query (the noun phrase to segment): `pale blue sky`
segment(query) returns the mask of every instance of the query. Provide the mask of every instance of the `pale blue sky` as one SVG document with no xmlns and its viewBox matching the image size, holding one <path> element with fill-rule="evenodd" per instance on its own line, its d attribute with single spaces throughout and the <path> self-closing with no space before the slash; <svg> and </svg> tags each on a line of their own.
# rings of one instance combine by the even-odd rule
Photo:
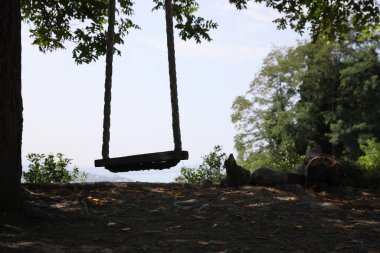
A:
<svg viewBox="0 0 380 253">
<path fill-rule="evenodd" d="M 225 0 L 199 1 L 200 7 L 199 15 L 218 22 L 220 28 L 210 33 L 214 41 L 197 44 L 192 41 L 185 42 L 176 37 L 177 72 L 183 148 L 190 152 L 190 159 L 180 164 L 190 166 L 201 163 L 201 157 L 209 152 L 216 145 L 222 145 L 226 153 L 235 153 L 233 139 L 236 132 L 230 120 L 232 102 L 236 96 L 244 94 L 260 67 L 264 58 L 274 46 L 294 46 L 301 37 L 292 31 L 278 31 L 272 21 L 278 14 L 274 11 L 256 4 L 250 4 L 248 10 L 237 11 Z M 75 161 L 72 162 L 80 167 L 92 167 L 94 159 L 100 159 L 101 153 L 105 57 L 89 65 L 76 65 L 71 57 L 71 46 L 67 50 L 44 54 L 39 52 L 36 46 L 32 46 L 27 32 L 28 26 L 23 24 L 23 82 L 24 116 L 23 157 L 30 152 L 47 153 L 61 152 Z M 110 156 L 122 156 L 143 153 L 164 151 L 173 149 L 168 74 L 166 48 L 164 15 L 162 11 L 151 12 L 153 5 L 152 0 L 138 0 L 135 5 L 134 21 L 143 29 L 131 31 L 121 49 L 122 57 L 115 57 L 114 64 Z M 139 174 L 139 180 L 143 182 L 144 174 Z M 174 170 L 171 175 L 179 172 Z"/>
</svg>

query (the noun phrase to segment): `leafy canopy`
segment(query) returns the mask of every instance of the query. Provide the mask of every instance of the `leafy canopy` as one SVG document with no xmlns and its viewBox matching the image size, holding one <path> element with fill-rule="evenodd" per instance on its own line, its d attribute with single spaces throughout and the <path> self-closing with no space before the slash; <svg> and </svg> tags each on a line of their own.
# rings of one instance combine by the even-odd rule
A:
<svg viewBox="0 0 380 253">
<path fill-rule="evenodd" d="M 38 46 L 41 52 L 46 52 L 58 49 L 65 49 L 65 41 L 73 42 L 76 45 L 73 51 L 73 57 L 76 63 L 89 63 L 98 60 L 100 56 L 105 55 L 106 51 L 106 46 L 108 14 L 108 0 L 95 0 L 91 1 L 83 0 L 55 0 L 37 1 L 21 0 L 22 8 L 22 19 L 30 25 L 30 31 L 31 35 L 34 39 L 33 44 Z M 205 18 L 194 16 L 199 6 L 195 1 L 189 0 L 176 0 L 173 4 L 173 13 L 174 17 L 177 22 L 175 26 L 180 31 L 179 35 L 184 40 L 193 39 L 200 44 L 202 39 L 210 42 L 209 30 L 217 28 L 217 24 L 211 20 L 205 20 Z M 133 1 L 129 0 L 118 0 L 117 5 L 115 25 L 115 52 L 120 55 L 120 51 L 117 46 L 124 44 L 124 38 L 128 33 L 130 29 L 139 29 L 141 28 L 130 19 L 134 15 L 133 6 Z M 153 10 L 158 10 L 163 8 L 163 1 L 159 0 L 153 0 L 154 4 Z"/>
<path fill-rule="evenodd" d="M 296 153 L 302 156 L 309 147 L 319 146 L 324 153 L 333 155 L 340 159 L 355 160 L 363 153 L 360 144 L 369 139 L 380 140 L 380 106 L 378 102 L 380 98 L 380 72 L 379 41 L 375 38 L 364 41 L 358 41 L 355 31 L 342 42 L 329 42 L 323 39 L 319 40 L 314 43 L 301 43 L 295 48 L 275 48 L 264 61 L 263 67 L 252 82 L 246 95 L 237 97 L 233 104 L 232 120 L 239 132 L 235 137 L 235 147 L 237 148 L 240 160 L 254 159 L 254 153 L 265 151 L 269 153 L 278 150 L 287 143 L 291 143 Z M 284 150 L 291 150 L 290 146 Z"/>
<path fill-rule="evenodd" d="M 379 29 L 380 15 L 380 10 L 379 3 L 375 0 L 365 0 L 361 1 L 353 0 L 320 0 L 316 1 L 304 0 L 229 0 L 230 3 L 236 6 L 239 10 L 247 8 L 247 5 L 250 1 L 258 3 L 265 3 L 266 6 L 277 10 L 284 16 L 274 20 L 279 29 L 283 29 L 289 27 L 301 34 L 307 29 L 310 30 L 310 34 L 313 40 L 323 37 L 333 40 L 337 38 L 343 39 L 352 29 L 354 26 L 356 30 L 370 33 Z"/>
<path fill-rule="evenodd" d="M 88 63 L 98 60 L 106 51 L 106 40 L 108 13 L 108 0 L 94 0 L 90 1 L 84 0 L 47 0 L 43 1 L 33 0 L 21 0 L 23 20 L 29 24 L 31 35 L 34 39 L 33 44 L 37 45 L 42 52 L 46 52 L 65 48 L 65 41 L 74 43 L 73 57 L 76 63 Z M 353 27 L 364 34 L 370 34 L 379 29 L 380 9 L 376 0 L 336 0 L 332 1 L 328 0 L 311 1 L 305 0 L 228 0 L 233 5 L 239 10 L 247 8 L 249 2 L 261 3 L 280 12 L 283 16 L 274 21 L 280 30 L 289 27 L 302 34 L 306 30 L 310 30 L 310 34 L 314 40 L 321 37 L 325 37 L 331 40 L 344 37 Z M 199 44 L 202 40 L 211 41 L 210 30 L 217 28 L 217 23 L 211 20 L 207 20 L 196 15 L 199 5 L 196 0 L 173 0 L 173 14 L 176 21 L 175 27 L 179 30 L 179 36 L 184 40 L 194 39 Z M 131 18 L 134 13 L 133 8 L 134 2 L 130 0 L 118 0 L 117 4 L 115 36 L 115 52 L 120 54 L 119 46 L 124 44 L 124 38 L 128 33 L 130 29 L 141 29 Z M 152 10 L 158 10 L 164 8 L 163 0 L 153 0 Z"/>
</svg>

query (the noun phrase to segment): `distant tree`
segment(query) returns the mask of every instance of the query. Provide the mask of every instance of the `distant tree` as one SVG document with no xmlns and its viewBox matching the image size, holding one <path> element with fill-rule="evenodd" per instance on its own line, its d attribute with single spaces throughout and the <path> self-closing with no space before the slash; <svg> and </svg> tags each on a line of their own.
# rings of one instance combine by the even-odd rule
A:
<svg viewBox="0 0 380 253">
<path fill-rule="evenodd" d="M 341 42 L 329 42 L 323 39 L 318 40 L 314 43 L 300 43 L 297 48 L 281 49 L 274 49 L 265 60 L 262 69 L 252 83 L 247 94 L 236 98 L 233 104 L 232 120 L 237 127 L 238 133 L 235 137 L 235 145 L 239 153 L 239 159 L 245 160 L 252 156 L 252 152 L 265 149 L 269 151 L 278 149 L 283 142 L 289 142 L 294 143 L 296 152 L 303 155 L 308 147 L 316 145 L 320 147 L 322 152 L 346 159 L 355 160 L 361 155 L 360 143 L 370 138 L 379 139 L 380 135 L 379 127 L 380 109 L 380 104 L 375 101 L 380 101 L 380 76 L 379 43 L 377 39 L 362 41 L 357 41 L 353 33 Z"/>
<path fill-rule="evenodd" d="M 239 160 L 244 160 L 249 156 L 252 151 L 256 151 L 266 147 L 274 148 L 279 146 L 283 140 L 290 138 L 288 130 L 293 123 L 295 116 L 294 107 L 299 98 L 298 90 L 301 82 L 300 75 L 300 69 L 302 69 L 302 55 L 299 50 L 288 48 L 274 48 L 264 60 L 262 68 L 251 83 L 246 95 L 237 97 L 234 101 L 232 106 L 233 112 L 231 118 L 239 133 L 234 138 Z"/>
<path fill-rule="evenodd" d="M 297 115 L 295 124 L 292 132 L 296 137 L 295 143 L 299 147 L 305 148 L 310 144 L 306 140 L 312 141 L 319 146 L 323 152 L 345 159 L 355 160 L 361 155 L 360 143 L 371 138 L 380 139 L 380 133 L 379 129 L 380 105 L 380 63 L 378 50 L 380 45 L 378 40 L 357 41 L 354 33 L 341 43 L 320 43 L 311 45 L 306 62 L 307 69 L 302 76 L 303 82 L 299 89 L 300 99 L 296 106 Z"/>
</svg>

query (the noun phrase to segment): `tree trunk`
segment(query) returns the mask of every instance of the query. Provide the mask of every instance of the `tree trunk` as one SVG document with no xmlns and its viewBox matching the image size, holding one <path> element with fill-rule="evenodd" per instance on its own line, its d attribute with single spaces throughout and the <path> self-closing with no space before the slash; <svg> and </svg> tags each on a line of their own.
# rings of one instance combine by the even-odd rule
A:
<svg viewBox="0 0 380 253">
<path fill-rule="evenodd" d="M 22 170 L 21 157 L 22 133 L 23 123 L 22 110 L 23 112 L 21 86 L 21 27 L 20 0 L 0 0 L 0 211 L 18 211 L 21 207 L 21 174 Z"/>
</svg>

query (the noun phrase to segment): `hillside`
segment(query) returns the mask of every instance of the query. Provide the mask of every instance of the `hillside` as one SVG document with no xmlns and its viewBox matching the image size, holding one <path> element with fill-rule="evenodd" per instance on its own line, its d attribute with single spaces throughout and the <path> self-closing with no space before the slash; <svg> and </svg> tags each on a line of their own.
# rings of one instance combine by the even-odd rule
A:
<svg viewBox="0 0 380 253">
<path fill-rule="evenodd" d="M 89 183 L 85 184 L 55 185 L 48 186 L 24 185 L 27 210 L 25 214 L 18 216 L 0 215 L 0 252 L 116 252 L 299 252 L 380 252 L 380 192 L 348 188 L 341 190 L 334 194 L 324 192 L 317 194 L 298 186 L 286 185 L 276 188 L 257 187 L 229 188 L 212 187 L 204 188 L 197 186 L 173 184 L 123 183 Z"/>
</svg>

